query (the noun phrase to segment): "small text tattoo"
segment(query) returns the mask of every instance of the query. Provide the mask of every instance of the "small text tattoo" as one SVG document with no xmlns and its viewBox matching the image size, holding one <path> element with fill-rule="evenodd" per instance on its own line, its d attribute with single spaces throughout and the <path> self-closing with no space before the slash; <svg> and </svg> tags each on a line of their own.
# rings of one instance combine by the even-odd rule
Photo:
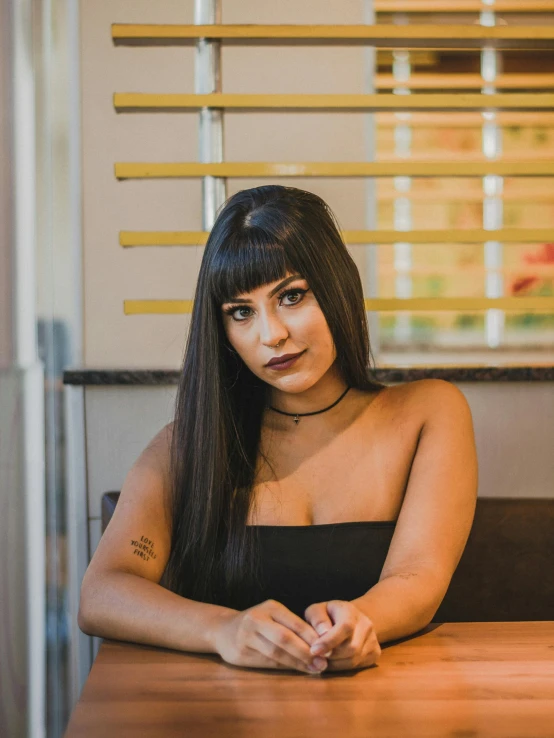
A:
<svg viewBox="0 0 554 738">
<path fill-rule="evenodd" d="M 418 576 L 416 572 L 404 572 L 406 573 L 401 573 L 394 575 L 396 576 L 407 580 L 408 579 L 415 576 Z"/>
<path fill-rule="evenodd" d="M 149 539 L 144 536 L 141 536 L 140 540 L 131 539 L 131 544 L 134 549 L 133 554 L 138 556 L 147 562 L 151 559 L 155 559 L 156 555 L 153 551 L 154 545 L 153 541 Z"/>
</svg>

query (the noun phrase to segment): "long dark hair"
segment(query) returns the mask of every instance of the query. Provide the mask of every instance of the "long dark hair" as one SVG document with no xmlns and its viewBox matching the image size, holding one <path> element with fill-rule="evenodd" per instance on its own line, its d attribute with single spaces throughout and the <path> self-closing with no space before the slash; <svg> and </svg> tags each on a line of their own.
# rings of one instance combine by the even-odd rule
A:
<svg viewBox="0 0 554 738">
<path fill-rule="evenodd" d="M 200 269 L 176 400 L 170 459 L 172 537 L 170 554 L 164 577 L 168 589 L 198 601 L 217 603 L 224 591 L 225 605 L 232 607 L 242 588 L 257 575 L 256 528 L 246 525 L 260 447 L 261 421 L 271 388 L 250 371 L 228 341 L 222 324 L 221 305 L 244 293 L 285 277 L 288 271 L 300 274 L 306 279 L 324 315 L 335 345 L 337 365 L 346 384 L 360 390 L 375 390 L 386 386 L 375 379 L 362 286 L 357 267 L 342 240 L 336 218 L 322 198 L 308 191 L 280 185 L 267 185 L 239 191 L 223 204 L 207 240 Z"/>
</svg>

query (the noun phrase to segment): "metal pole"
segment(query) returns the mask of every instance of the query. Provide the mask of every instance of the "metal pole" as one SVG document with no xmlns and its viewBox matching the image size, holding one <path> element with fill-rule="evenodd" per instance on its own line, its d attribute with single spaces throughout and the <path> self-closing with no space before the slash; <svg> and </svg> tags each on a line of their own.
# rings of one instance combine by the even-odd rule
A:
<svg viewBox="0 0 554 738">
<path fill-rule="evenodd" d="M 379 244 L 368 244 L 365 248 L 365 268 L 364 291 L 368 298 L 379 298 L 378 257 Z M 377 199 L 377 181 L 375 177 L 366 178 L 366 192 L 365 225 L 368 230 L 376 230 L 378 222 Z M 377 70 L 376 47 L 365 47 L 365 92 L 370 95 L 375 93 L 375 77 Z M 365 115 L 366 153 L 366 161 L 376 161 L 376 122 L 374 113 L 369 113 Z M 371 310 L 368 315 L 368 322 L 371 347 L 373 355 L 377 364 L 380 350 L 380 332 L 379 313 Z M 364 23 L 371 25 L 375 24 L 374 0 L 365 0 L 364 9 Z"/>
<path fill-rule="evenodd" d="M 483 177 L 483 229 L 490 230 L 501 228 L 503 221 L 503 202 L 502 197 L 503 177 L 491 175 Z M 503 263 L 503 244 L 497 241 L 486 241 L 484 245 L 485 296 L 494 298 L 504 296 L 504 280 L 501 270 Z M 482 151 L 485 158 L 493 160 L 502 154 L 502 132 L 497 123 L 497 114 L 493 112 L 484 112 L 482 130 Z M 496 93 L 495 83 L 502 61 L 501 52 L 486 46 L 481 52 L 481 75 L 483 79 L 482 93 L 486 95 Z M 485 339 L 487 347 L 496 348 L 501 344 L 505 326 L 505 313 L 497 309 L 488 309 L 485 314 Z M 496 26 L 494 0 L 482 0 L 485 7 L 480 15 L 480 24 L 484 26 Z"/>
<path fill-rule="evenodd" d="M 195 67 L 195 93 L 200 94 L 208 94 L 222 91 L 221 80 L 221 41 L 201 38 L 197 41 Z M 199 137 L 199 161 L 205 163 L 216 163 L 223 162 L 223 111 L 203 107 L 200 112 Z M 218 210 L 226 199 L 226 178 L 207 176 L 202 178 L 202 228 L 207 231 L 211 230 Z M 221 23 L 221 0 L 195 0 L 194 23 L 198 25 L 215 24 Z"/>
<path fill-rule="evenodd" d="M 412 244 L 404 241 L 399 241 L 394 244 L 395 291 L 395 297 L 402 299 L 411 298 L 413 293 L 412 266 Z M 411 177 L 397 176 L 394 180 L 394 188 L 398 194 L 394 199 L 394 221 L 393 226 L 395 231 L 409 231 L 412 227 L 411 201 L 407 195 L 411 188 Z M 404 50 L 394 50 L 393 55 L 393 76 L 395 83 L 393 90 L 394 94 L 405 95 L 410 95 L 409 85 L 411 73 L 410 51 Z M 395 113 L 396 122 L 394 131 L 395 147 L 395 156 L 408 159 L 411 154 L 412 137 L 411 120 L 412 114 L 409 112 Z M 412 336 L 412 314 L 401 312 L 396 316 L 395 327 L 395 338 L 397 342 L 410 343 Z M 397 22 L 407 23 L 407 17 L 401 15 Z"/>
</svg>

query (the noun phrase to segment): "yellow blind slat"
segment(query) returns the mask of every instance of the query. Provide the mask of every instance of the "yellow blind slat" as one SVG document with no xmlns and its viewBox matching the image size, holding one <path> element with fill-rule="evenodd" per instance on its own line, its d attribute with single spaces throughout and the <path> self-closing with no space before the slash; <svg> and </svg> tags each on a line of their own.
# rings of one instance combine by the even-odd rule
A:
<svg viewBox="0 0 554 738">
<path fill-rule="evenodd" d="M 499 110 L 554 111 L 554 93 L 493 94 L 487 95 L 469 93 L 404 95 L 388 94 L 231 94 L 187 94 L 115 93 L 114 106 L 117 110 L 130 112 L 143 110 L 148 111 L 198 110 L 204 107 L 236 109 L 276 109 L 284 111 L 288 109 L 326 109 L 386 111 L 395 110 L 418 111 L 486 111 Z"/>
<path fill-rule="evenodd" d="M 395 25 L 390 24 L 368 25 L 269 25 L 245 24 L 176 25 L 112 24 L 112 38 L 115 44 L 166 45 L 179 45 L 195 43 L 200 38 L 215 39 L 242 44 L 254 42 L 268 44 L 274 43 L 335 44 L 345 45 L 359 44 L 385 48 L 445 48 L 468 49 L 487 47 L 502 49 L 550 49 L 554 47 L 554 28 L 548 25 L 522 26 L 442 25 L 437 24 Z"/>
<path fill-rule="evenodd" d="M 554 238 L 553 228 L 506 228 L 497 230 L 472 229 L 424 230 L 396 231 L 392 230 L 350 230 L 341 232 L 346 244 L 377 244 L 384 245 L 403 242 L 426 244 L 454 244 L 458 243 L 479 244 L 489 241 L 497 241 L 505 243 L 544 243 Z M 122 247 L 147 246 L 197 246 L 206 244 L 209 233 L 205 231 L 184 231 L 180 232 L 170 231 L 120 231 L 119 242 Z"/>
<path fill-rule="evenodd" d="M 145 178 L 176 178 L 209 176 L 224 177 L 357 177 L 386 177 L 401 176 L 424 177 L 471 177 L 491 175 L 506 176 L 554 176 L 554 161 L 522 161 L 438 162 L 408 162 L 400 160 L 393 162 L 301 162 L 279 163 L 272 162 L 176 163 L 115 163 L 115 175 L 118 179 Z"/>
<path fill-rule="evenodd" d="M 483 78 L 478 74 L 450 73 L 439 74 L 421 73 L 414 72 L 407 83 L 401 84 L 389 73 L 376 73 L 375 78 L 376 89 L 391 89 L 404 87 L 413 90 L 453 90 L 457 89 L 464 90 L 481 89 L 484 84 Z M 495 79 L 495 88 L 500 89 L 538 89 L 542 90 L 554 87 L 554 74 L 544 73 L 533 74 L 527 73 L 500 73 Z"/>
</svg>

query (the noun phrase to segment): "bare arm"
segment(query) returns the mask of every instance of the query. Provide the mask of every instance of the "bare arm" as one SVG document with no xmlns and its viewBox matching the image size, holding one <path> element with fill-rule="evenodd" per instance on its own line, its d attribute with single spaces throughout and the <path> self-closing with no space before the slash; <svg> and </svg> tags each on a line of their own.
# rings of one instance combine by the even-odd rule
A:
<svg viewBox="0 0 554 738">
<path fill-rule="evenodd" d="M 119 501 L 109 524 L 103 535 L 86 572 L 82 584 L 78 623 L 82 631 L 90 635 L 148 644 L 180 650 L 202 652 L 215 652 L 214 635 L 219 625 L 238 611 L 228 608 L 187 599 L 169 591 L 159 584 L 169 556 L 171 529 L 164 502 L 168 487 L 167 464 L 170 433 L 170 426 L 166 426 L 142 453 L 130 470 L 122 487 Z"/>
<path fill-rule="evenodd" d="M 436 596 L 437 584 L 431 572 L 424 571 L 395 575 L 383 578 L 364 595 L 352 601 L 371 621 L 378 640 L 381 644 L 411 635 L 426 627 L 431 621 L 437 609 L 437 606 L 429 606 Z"/>
<path fill-rule="evenodd" d="M 118 571 L 110 571 L 83 585 L 78 621 L 82 631 L 90 635 L 187 651 L 215 653 L 214 635 L 218 626 L 230 615 L 235 614 L 235 610 L 184 598 L 167 590 L 160 585 L 134 574 Z"/>
<path fill-rule="evenodd" d="M 420 403 L 420 411 L 425 418 L 397 525 L 379 582 L 365 594 L 352 602 L 372 620 L 380 642 L 407 636 L 421 629 L 431 622 L 446 593 L 453 574 L 461 558 L 471 530 L 475 511 L 478 487 L 478 464 L 471 411 L 465 397 L 455 386 L 441 380 L 427 379 L 414 383 L 414 402 Z"/>
</svg>

